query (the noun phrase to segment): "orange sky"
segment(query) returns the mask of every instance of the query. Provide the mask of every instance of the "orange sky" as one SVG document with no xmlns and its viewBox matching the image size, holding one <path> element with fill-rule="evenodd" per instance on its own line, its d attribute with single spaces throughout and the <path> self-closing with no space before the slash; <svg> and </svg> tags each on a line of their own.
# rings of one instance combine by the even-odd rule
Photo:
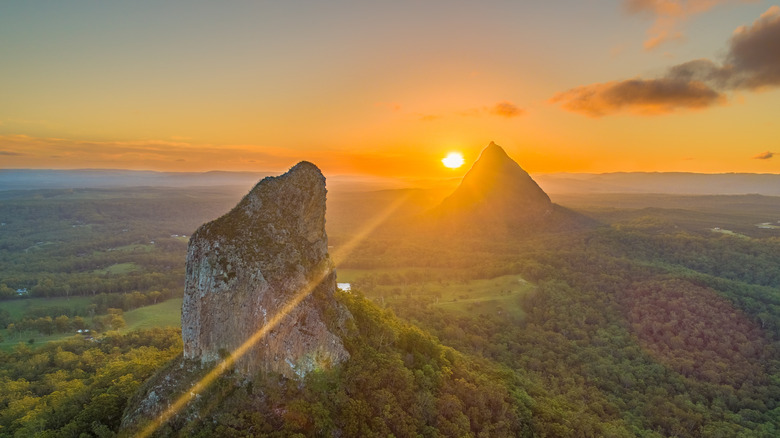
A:
<svg viewBox="0 0 780 438">
<path fill-rule="evenodd" d="M 496 141 L 529 172 L 691 171 L 696 172 L 780 172 L 776 123 L 780 108 L 780 8 L 771 2 L 727 0 L 627 0 L 610 2 L 555 1 L 529 5 L 524 2 L 397 1 L 386 4 L 353 1 L 214 4 L 178 1 L 96 5 L 80 1 L 35 5 L 24 1 L 5 6 L 0 18 L 0 84 L 0 168 L 116 168 L 185 171 L 230 170 L 280 171 L 303 159 L 314 162 L 328 174 L 366 174 L 407 177 L 460 177 L 467 169 L 446 170 L 439 160 L 450 151 L 462 151 L 469 164 L 490 141 Z"/>
</svg>

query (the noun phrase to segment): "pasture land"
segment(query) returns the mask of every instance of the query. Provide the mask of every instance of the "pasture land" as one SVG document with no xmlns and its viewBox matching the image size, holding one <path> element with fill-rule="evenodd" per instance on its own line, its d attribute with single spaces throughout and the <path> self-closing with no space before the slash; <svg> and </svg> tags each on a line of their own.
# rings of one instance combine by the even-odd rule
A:
<svg viewBox="0 0 780 438">
<path fill-rule="evenodd" d="M 126 332 L 139 329 L 146 329 L 156 327 L 181 327 L 181 316 L 182 298 L 173 298 L 157 304 L 142 307 L 125 312 L 124 317 L 126 325 L 120 332 Z"/>
<path fill-rule="evenodd" d="M 428 272 L 407 268 L 408 269 L 338 269 L 338 281 L 351 283 L 354 288 L 365 294 L 369 298 L 382 304 L 391 304 L 410 298 L 429 300 L 430 304 L 447 311 L 475 314 L 507 312 L 518 317 L 523 317 L 520 298 L 534 290 L 535 286 L 518 275 L 507 275 L 489 279 L 459 280 L 444 280 L 448 270 L 434 270 Z"/>
</svg>

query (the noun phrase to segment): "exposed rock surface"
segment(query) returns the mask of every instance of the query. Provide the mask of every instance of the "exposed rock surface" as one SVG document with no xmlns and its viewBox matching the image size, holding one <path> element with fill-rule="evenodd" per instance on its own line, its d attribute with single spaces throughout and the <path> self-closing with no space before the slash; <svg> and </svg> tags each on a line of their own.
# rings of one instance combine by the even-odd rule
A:
<svg viewBox="0 0 780 438">
<path fill-rule="evenodd" d="M 182 333 L 185 359 L 199 359 L 202 363 L 215 361 L 234 353 L 238 347 L 273 318 L 294 297 L 302 291 L 312 289 L 311 294 L 283 318 L 281 322 L 235 363 L 236 370 L 247 375 L 263 371 L 277 372 L 291 378 L 302 376 L 313 369 L 346 360 L 349 356 L 340 338 L 328 329 L 328 321 L 342 321 L 350 315 L 332 299 L 336 284 L 325 231 L 325 209 L 326 197 L 325 178 L 316 166 L 302 161 L 282 176 L 264 178 L 227 214 L 200 227 L 192 237 L 188 248 L 185 291 L 182 312 Z"/>
</svg>

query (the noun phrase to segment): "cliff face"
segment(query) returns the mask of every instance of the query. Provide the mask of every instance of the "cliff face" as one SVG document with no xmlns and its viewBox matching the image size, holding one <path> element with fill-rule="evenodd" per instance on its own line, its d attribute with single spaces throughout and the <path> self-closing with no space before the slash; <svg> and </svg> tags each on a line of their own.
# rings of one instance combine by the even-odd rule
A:
<svg viewBox="0 0 780 438">
<path fill-rule="evenodd" d="M 192 237 L 188 248 L 185 290 L 182 312 L 182 333 L 185 358 L 211 362 L 235 353 L 236 349 L 278 314 L 288 302 L 301 293 L 312 291 L 271 330 L 235 362 L 236 371 L 249 375 L 261 371 L 274 371 L 291 378 L 301 377 L 313 369 L 346 360 L 349 356 L 340 338 L 331 332 L 326 323 L 328 314 L 331 321 L 350 317 L 347 310 L 338 306 L 333 299 L 335 276 L 327 250 L 327 236 L 325 232 L 325 208 L 326 196 L 325 179 L 317 167 L 307 162 L 301 162 L 284 175 L 263 179 L 225 216 L 201 226 Z"/>
</svg>

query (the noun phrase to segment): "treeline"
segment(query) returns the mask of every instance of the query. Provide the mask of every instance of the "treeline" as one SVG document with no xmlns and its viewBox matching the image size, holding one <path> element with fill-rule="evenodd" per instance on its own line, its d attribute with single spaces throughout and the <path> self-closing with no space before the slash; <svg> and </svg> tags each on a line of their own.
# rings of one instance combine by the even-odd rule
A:
<svg viewBox="0 0 780 438">
<path fill-rule="evenodd" d="M 20 289 L 35 297 L 81 296 L 138 290 L 144 292 L 160 288 L 180 289 L 183 285 L 185 256 L 188 236 L 202 223 L 222 214 L 236 196 L 225 193 L 204 191 L 141 189 L 93 190 L 55 190 L 4 192 L 0 204 L 0 300 L 14 298 Z M 112 270 L 115 266 L 128 266 L 128 268 Z"/>
<path fill-rule="evenodd" d="M 119 427 L 122 414 L 129 398 L 143 382 L 181 351 L 180 331 L 172 329 L 153 329 L 124 335 L 112 334 L 93 341 L 75 337 L 33 349 L 22 343 L 10 352 L 0 351 L 0 437 L 41 436 L 114 436 Z"/>
<path fill-rule="evenodd" d="M 593 235 L 587 242 L 590 247 L 621 258 L 628 257 L 666 273 L 715 290 L 738 308 L 745 312 L 764 329 L 774 334 L 775 339 L 780 339 L 780 238 L 749 239 L 726 235 L 713 234 L 707 235 L 685 233 L 668 226 L 663 226 L 645 220 L 605 230 Z"/>
<path fill-rule="evenodd" d="M 761 320 L 778 316 L 771 297 L 749 296 L 752 307 L 739 308 L 741 294 L 758 286 L 723 279 L 731 287 L 718 290 L 719 278 L 709 275 L 710 284 L 669 262 L 647 264 L 642 247 L 635 256 L 629 246 L 612 247 L 604 244 L 603 235 L 589 234 L 569 241 L 568 245 L 524 246 L 512 264 L 525 278 L 538 283 L 537 292 L 523 298 L 524 318 L 518 319 L 506 314 L 486 313 L 464 316 L 448 313 L 431 304 L 430 299 L 392 301 L 395 310 L 405 318 L 434 332 L 446 345 L 494 360 L 511 368 L 520 379 L 533 382 L 528 391 L 535 401 L 533 413 L 536 430 L 547 436 L 776 436 L 780 429 L 780 353 L 777 330 Z M 720 247 L 714 243 L 700 256 L 713 257 Z M 771 261 L 776 255 L 764 253 Z M 681 242 L 692 236 L 682 235 Z"/>
<path fill-rule="evenodd" d="M 18 339 L 22 339 L 22 336 L 31 334 L 29 332 L 36 332 L 43 335 L 51 335 L 55 333 L 72 333 L 75 331 L 87 333 L 91 331 L 100 332 L 112 330 L 118 330 L 122 328 L 126 325 L 123 315 L 122 309 L 108 308 L 103 315 L 95 315 L 88 319 L 78 316 L 71 318 L 66 315 L 61 315 L 55 318 L 48 316 L 34 318 L 25 318 L 15 323 L 9 323 L 6 328 L 10 334 Z M 31 338 L 30 344 L 35 340 Z"/>
<path fill-rule="evenodd" d="M 706 231 L 688 231 L 663 218 L 645 217 L 587 232 L 494 243 L 487 247 L 474 246 L 471 267 L 467 266 L 469 242 L 395 242 L 387 240 L 363 243 L 349 266 L 375 267 L 386 261 L 396 267 L 456 268 L 464 278 L 479 278 L 483 275 L 519 274 L 538 285 L 537 292 L 523 299 L 524 319 L 505 314 L 477 312 L 470 317 L 446 312 L 429 298 L 387 301 L 400 316 L 429 330 L 449 346 L 499 362 L 511 368 L 520 379 L 531 383 L 527 390 L 534 400 L 534 429 L 547 436 L 777 436 L 780 430 L 780 238 L 751 239 Z M 378 274 L 357 281 L 356 286 L 390 285 L 419 279 Z M 436 281 L 436 273 L 423 281 Z"/>
<path fill-rule="evenodd" d="M 124 274 L 110 274 L 100 275 L 92 273 L 77 273 L 73 274 L 61 273 L 48 273 L 28 276 L 29 280 L 34 282 L 30 288 L 23 288 L 23 293 L 19 294 L 16 289 L 9 287 L 4 283 L 0 283 L 0 300 L 18 298 L 23 299 L 27 297 L 41 298 L 81 296 L 96 296 L 102 293 L 113 294 L 130 293 L 134 291 L 150 292 L 157 289 L 182 290 L 184 278 L 184 269 L 181 267 L 172 272 L 132 272 Z M 26 277 L 19 276 L 9 278 L 17 284 L 24 284 L 26 280 L 15 280 Z"/>
<path fill-rule="evenodd" d="M 780 287 L 780 237 L 757 239 L 713 233 L 709 236 L 684 232 L 670 228 L 669 224 L 645 218 L 604 230 L 592 237 L 593 242 L 616 256 L 621 253 L 636 259 L 681 266 L 703 273 L 726 279 L 764 286 Z"/>
<path fill-rule="evenodd" d="M 0 328 L 6 328 L 12 339 L 18 339 L 38 333 L 42 335 L 50 335 L 56 333 L 71 333 L 75 331 L 89 329 L 101 332 L 109 330 L 117 330 L 125 326 L 123 315 L 124 311 L 158 303 L 173 297 L 173 293 L 166 288 L 161 291 L 152 291 L 145 293 L 136 291 L 126 294 L 99 294 L 91 298 L 89 305 L 68 306 L 60 305 L 50 306 L 46 305 L 34 306 L 26 310 L 22 316 L 14 318 L 4 309 L 0 309 Z"/>
</svg>

